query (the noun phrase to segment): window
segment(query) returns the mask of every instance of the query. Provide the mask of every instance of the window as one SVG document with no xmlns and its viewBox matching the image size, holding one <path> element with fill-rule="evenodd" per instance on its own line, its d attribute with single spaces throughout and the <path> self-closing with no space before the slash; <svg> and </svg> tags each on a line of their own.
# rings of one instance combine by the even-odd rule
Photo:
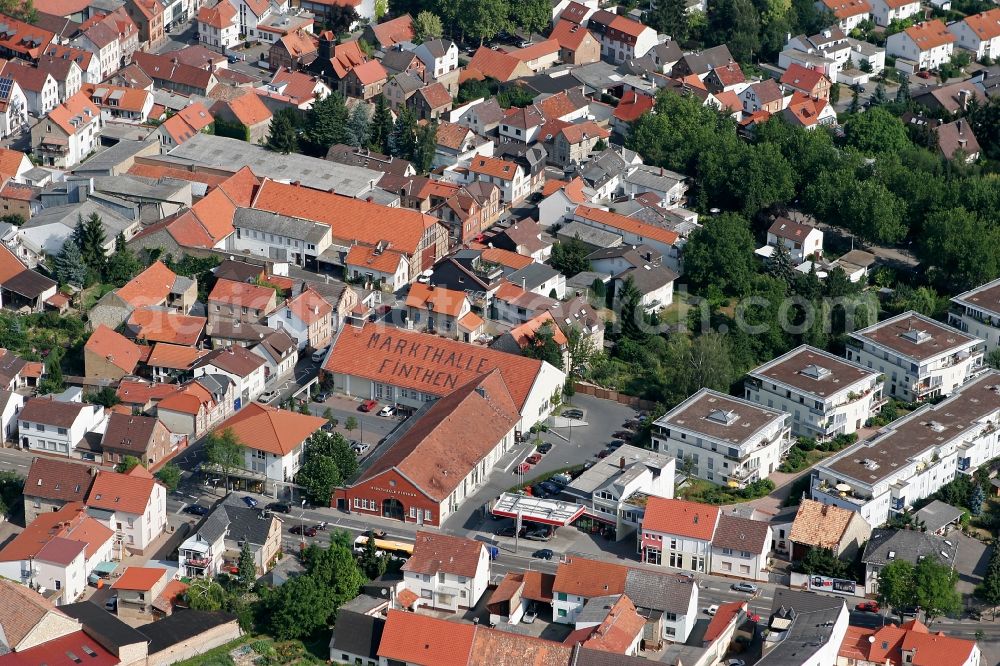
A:
<svg viewBox="0 0 1000 666">
<path fill-rule="evenodd" d="M 416 512 L 418 510 L 414 507 L 410 507 L 409 512 L 409 517 L 415 519 L 416 517 Z"/>
<path fill-rule="evenodd" d="M 564 609 L 558 609 L 557 613 L 559 618 L 560 617 L 566 617 L 568 612 Z"/>
<path fill-rule="evenodd" d="M 426 599 L 432 599 L 432 591 L 428 589 L 422 589 L 421 592 L 421 598 Z"/>
<path fill-rule="evenodd" d="M 559 592 L 558 594 L 557 592 L 557 600 L 562 601 L 566 601 L 567 599 L 567 595 L 568 594 Z"/>
<path fill-rule="evenodd" d="M 443 572 L 439 572 L 438 575 L 438 582 L 440 583 L 444 583 L 445 581 L 445 573 Z"/>
<path fill-rule="evenodd" d="M 57 428 L 57 430 L 58 434 L 62 435 L 66 435 L 67 433 L 67 429 L 65 428 Z"/>
<path fill-rule="evenodd" d="M 424 510 L 424 520 L 426 521 L 430 521 L 432 516 L 431 515 L 431 511 L 429 510 Z"/>
</svg>

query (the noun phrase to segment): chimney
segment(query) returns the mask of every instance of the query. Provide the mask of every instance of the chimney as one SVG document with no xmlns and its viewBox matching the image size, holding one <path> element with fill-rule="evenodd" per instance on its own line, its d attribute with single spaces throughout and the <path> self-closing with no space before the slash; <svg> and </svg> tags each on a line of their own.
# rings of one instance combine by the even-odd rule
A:
<svg viewBox="0 0 1000 666">
<path fill-rule="evenodd" d="M 959 134 L 963 133 L 963 121 L 960 119 L 956 121 L 956 127 Z"/>
<path fill-rule="evenodd" d="M 958 96 L 959 104 L 962 110 L 967 110 L 969 102 L 971 98 L 971 91 L 967 89 L 963 89 L 958 92 Z"/>
<path fill-rule="evenodd" d="M 332 43 L 332 34 L 325 30 L 319 37 L 318 46 L 318 58 L 323 62 L 329 61 L 332 57 L 332 52 L 333 48 Z"/>
<path fill-rule="evenodd" d="M 625 457 L 621 456 L 619 460 L 619 466 L 620 470 L 624 470 L 625 468 Z"/>
</svg>

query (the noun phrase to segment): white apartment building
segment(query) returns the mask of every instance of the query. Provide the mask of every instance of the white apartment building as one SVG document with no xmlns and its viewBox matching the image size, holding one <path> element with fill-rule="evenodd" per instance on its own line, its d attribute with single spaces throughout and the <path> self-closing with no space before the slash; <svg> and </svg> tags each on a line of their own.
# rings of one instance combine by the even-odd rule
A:
<svg viewBox="0 0 1000 666">
<path fill-rule="evenodd" d="M 266 361 L 260 356 L 239 345 L 233 345 L 227 348 L 214 350 L 205 355 L 195 363 L 193 374 L 195 378 L 205 375 L 225 375 L 235 384 L 238 404 L 232 406 L 237 410 L 253 401 L 263 392 L 266 378 Z"/>
<path fill-rule="evenodd" d="M 956 39 L 955 35 L 950 32 L 942 21 L 936 19 L 914 25 L 901 32 L 889 36 L 886 42 L 886 51 L 888 55 L 913 61 L 920 70 L 933 70 L 950 61 Z"/>
<path fill-rule="evenodd" d="M 1000 7 L 985 12 L 969 16 L 960 21 L 956 21 L 948 25 L 949 31 L 955 35 L 959 46 L 974 53 L 974 59 L 979 60 L 987 57 L 995 59 L 1000 55 Z"/>
<path fill-rule="evenodd" d="M 77 448 L 88 433 L 103 433 L 107 424 L 103 406 L 36 397 L 28 400 L 18 414 L 20 448 L 42 451 L 68 457 L 81 457 Z"/>
<path fill-rule="evenodd" d="M 468 167 L 469 176 L 463 183 L 478 181 L 494 184 L 501 189 L 503 203 L 511 205 L 518 203 L 529 194 L 531 183 L 530 177 L 520 165 L 510 161 L 491 157 L 477 156 Z"/>
<path fill-rule="evenodd" d="M 116 534 L 116 557 L 124 556 L 126 550 L 134 552 L 143 552 L 166 530 L 166 488 L 153 477 L 141 464 L 126 474 L 101 470 L 95 479 L 85 503 L 91 516 L 108 525 Z"/>
<path fill-rule="evenodd" d="M 847 359 L 884 375 L 884 383 L 888 396 L 911 402 L 949 395 L 981 370 L 984 356 L 982 339 L 965 334 L 953 327 L 941 324 L 911 310 L 859 331 L 851 332 L 846 351 Z"/>
<path fill-rule="evenodd" d="M 690 466 L 692 475 L 722 485 L 733 483 L 740 487 L 754 481 L 766 478 L 777 469 L 781 459 L 792 444 L 788 414 L 771 408 L 704 388 L 654 422 L 652 430 L 653 447 L 658 451 L 672 455 L 678 460 L 681 467 Z"/>
<path fill-rule="evenodd" d="M 603 524 L 614 527 L 616 540 L 620 541 L 635 532 L 642 523 L 646 504 L 650 497 L 672 498 L 674 494 L 674 479 L 676 471 L 676 459 L 672 456 L 629 445 L 623 445 L 611 455 L 598 461 L 569 484 L 563 491 L 568 495 L 578 499 L 580 504 L 584 505 L 586 515 Z"/>
<path fill-rule="evenodd" d="M 859 512 L 871 526 L 881 526 L 893 515 L 904 511 L 920 499 L 929 496 L 960 473 L 971 474 L 982 464 L 1000 455 L 1000 372 L 990 370 L 959 389 L 954 395 L 936 405 L 924 407 L 894 422 L 866 441 L 857 444 L 820 463 L 812 472 L 811 493 L 813 500 Z"/>
<path fill-rule="evenodd" d="M 301 267 L 315 268 L 317 259 L 331 244 L 331 227 L 325 224 L 250 208 L 238 208 L 233 219 L 234 233 L 229 235 L 225 241 L 227 251 L 238 253 L 247 253 L 274 261 L 291 263 Z"/>
<path fill-rule="evenodd" d="M 490 579 L 490 554 L 485 544 L 479 541 L 437 533 L 417 531 L 413 554 L 402 567 L 404 586 L 419 597 L 414 606 L 456 612 L 474 607 L 486 590 Z"/>
<path fill-rule="evenodd" d="M 919 13 L 920 9 L 920 4 L 918 0 L 871 0 L 871 16 L 875 23 L 880 26 L 887 27 L 893 21 L 902 21 Z"/>
<path fill-rule="evenodd" d="M 949 314 L 949 324 L 960 330 L 984 341 L 987 353 L 1000 347 L 1000 278 L 951 298 L 953 306 Z"/>
<path fill-rule="evenodd" d="M 706 573 L 710 571 L 712 544 L 721 514 L 719 507 L 676 499 L 650 498 L 643 521 L 638 546 L 641 561 L 674 569 Z"/>
<path fill-rule="evenodd" d="M 745 397 L 749 401 L 791 414 L 791 431 L 794 436 L 809 437 L 824 440 L 843 434 L 855 433 L 884 404 L 883 385 L 878 371 L 868 369 L 813 347 L 803 345 L 749 372 L 744 384 Z"/>
</svg>

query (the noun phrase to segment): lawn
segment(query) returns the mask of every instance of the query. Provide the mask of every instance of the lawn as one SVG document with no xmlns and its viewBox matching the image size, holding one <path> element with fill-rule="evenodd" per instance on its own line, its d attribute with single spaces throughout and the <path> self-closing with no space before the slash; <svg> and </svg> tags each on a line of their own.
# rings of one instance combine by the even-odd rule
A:
<svg viewBox="0 0 1000 666">
<path fill-rule="evenodd" d="M 318 664 L 327 663 L 329 656 L 329 632 L 322 632 L 315 639 L 307 640 L 275 641 L 269 637 L 248 635 L 187 660 L 178 662 L 176 666 L 243 666 L 252 662 L 255 666 L 281 666 L 295 664 Z M 236 661 L 231 654 L 234 650 L 238 650 Z"/>
<path fill-rule="evenodd" d="M 749 483 L 745 488 L 740 489 L 721 486 L 709 481 L 690 477 L 681 488 L 676 489 L 675 493 L 678 498 L 700 503 L 716 505 L 734 504 L 748 501 L 765 496 L 774 490 L 774 483 L 766 479 Z"/>
</svg>

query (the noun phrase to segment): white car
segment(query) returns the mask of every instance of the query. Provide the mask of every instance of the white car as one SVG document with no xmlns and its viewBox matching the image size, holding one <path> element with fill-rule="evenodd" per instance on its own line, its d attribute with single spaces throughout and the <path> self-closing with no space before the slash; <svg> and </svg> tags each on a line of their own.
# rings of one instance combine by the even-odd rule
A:
<svg viewBox="0 0 1000 666">
<path fill-rule="evenodd" d="M 533 608 L 526 611 L 523 616 L 521 622 L 527 624 L 533 624 L 537 617 L 537 612 Z"/>
<path fill-rule="evenodd" d="M 714 617 L 719 609 L 719 605 L 714 604 L 705 609 L 705 611 L 709 616 Z"/>
<path fill-rule="evenodd" d="M 312 362 L 316 363 L 320 363 L 325 359 L 328 349 L 324 348 L 316 351 L 311 355 Z"/>
<path fill-rule="evenodd" d="M 262 393 L 258 396 L 257 401 L 258 402 L 266 404 L 278 397 L 279 393 L 280 392 L 273 390 Z"/>
<path fill-rule="evenodd" d="M 394 416 L 396 411 L 394 406 L 390 405 L 385 405 L 377 414 L 378 416 L 385 417 L 389 417 Z"/>
</svg>

